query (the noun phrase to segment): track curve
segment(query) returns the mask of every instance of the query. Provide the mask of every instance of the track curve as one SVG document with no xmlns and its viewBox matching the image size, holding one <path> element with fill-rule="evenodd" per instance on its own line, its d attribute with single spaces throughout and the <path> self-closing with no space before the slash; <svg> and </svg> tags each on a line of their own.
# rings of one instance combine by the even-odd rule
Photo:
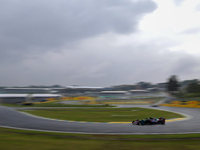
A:
<svg viewBox="0 0 200 150">
<path fill-rule="evenodd" d="M 47 119 L 40 118 L 29 115 L 24 114 L 17 111 L 11 108 L 0 106 L 0 126 L 4 127 L 20 129 L 29 130 L 43 131 L 52 132 L 78 133 L 85 134 L 167 134 L 200 133 L 200 109 L 196 108 L 189 108 L 167 107 L 157 107 L 153 109 L 156 109 L 170 111 L 186 114 L 192 117 L 187 120 L 178 121 L 174 122 L 169 122 L 164 125 L 159 125 L 137 126 L 133 126 L 130 120 L 130 124 L 122 124 L 94 123 L 86 122 L 82 123 L 78 122 L 73 122 L 59 121 Z M 149 106 L 141 106 L 139 107 L 153 108 Z M 125 105 L 121 107 L 127 107 Z"/>
</svg>

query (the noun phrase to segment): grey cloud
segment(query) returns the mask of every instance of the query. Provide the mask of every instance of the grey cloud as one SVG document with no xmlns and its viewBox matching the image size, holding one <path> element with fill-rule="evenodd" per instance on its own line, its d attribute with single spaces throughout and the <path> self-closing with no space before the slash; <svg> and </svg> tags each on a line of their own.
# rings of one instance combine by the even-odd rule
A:
<svg viewBox="0 0 200 150">
<path fill-rule="evenodd" d="M 0 13 L 0 50 L 1 56 L 3 55 L 10 56 L 4 51 L 9 51 L 14 53 L 14 51 L 23 51 L 23 53 L 31 51 L 43 51 L 56 50 L 75 45 L 77 41 L 86 38 L 109 32 L 115 32 L 121 34 L 127 34 L 136 31 L 138 22 L 145 13 L 150 13 L 157 8 L 156 4 L 150 0 L 135 1 L 127 0 L 100 0 L 96 1 L 90 0 L 66 0 L 57 1 L 49 0 L 45 0 L 41 1 L 37 0 L 31 1 L 32 0 L 23 1 L 1 0 Z"/>
<path fill-rule="evenodd" d="M 185 74 L 189 74 L 198 73 L 200 70 L 199 64 L 200 65 L 199 57 L 188 55 L 182 55 L 178 60 L 177 58 L 177 62 L 173 63 L 176 64 L 172 67 L 174 72 L 180 74 L 184 75 Z"/>
<path fill-rule="evenodd" d="M 174 0 L 174 1 L 176 5 L 176 6 L 180 6 L 185 0 Z"/>
<path fill-rule="evenodd" d="M 181 34 L 199 34 L 200 32 L 200 27 L 193 27 L 195 28 L 190 28 L 181 32 Z"/>
<path fill-rule="evenodd" d="M 200 11 L 200 4 L 198 4 L 195 8 L 196 11 Z"/>
<path fill-rule="evenodd" d="M 150 39 L 146 42 L 138 40 L 129 39 L 133 41 L 130 45 L 121 46 L 116 42 L 119 35 L 126 35 L 132 33 L 137 34 L 137 26 L 139 22 L 145 14 L 153 12 L 157 7 L 153 1 L 149 0 L 81 0 L 63 0 L 57 1 L 45 0 L 41 1 L 37 0 L 33 1 L 23 0 L 25 1 L 0 0 L 0 71 L 0 81 L 1 85 L 49 85 L 57 84 L 66 85 L 74 85 L 105 86 L 128 83 L 129 84 L 141 81 L 162 82 L 172 74 L 176 74 L 182 78 L 199 76 L 200 69 L 197 67 L 200 66 L 199 56 L 195 56 L 184 53 L 173 52 L 169 51 L 169 47 L 179 44 L 177 41 L 173 41 L 168 38 Z M 182 31 L 188 34 L 196 33 L 198 29 L 195 31 Z"/>
<path fill-rule="evenodd" d="M 37 58 L 31 57 L 17 64 L 11 65 L 8 68 L 2 67 L 1 71 L 7 74 L 2 74 L 0 79 L 6 79 L 1 81 L 2 84 L 16 83 L 14 85 L 29 85 L 33 84 L 42 85 L 40 84 L 49 85 L 53 84 L 70 85 L 106 86 L 121 84 L 133 84 L 140 81 L 146 81 L 154 83 L 163 82 L 171 75 L 174 74 L 178 75 L 181 80 L 190 77 L 189 79 L 199 77 L 200 67 L 200 56 L 196 56 L 181 52 L 172 52 L 166 49 L 168 48 L 158 46 L 153 43 L 136 44 L 127 46 L 120 47 L 116 46 L 110 47 L 101 43 L 96 47 L 96 42 L 93 40 L 89 40 L 90 44 L 86 46 L 81 45 L 77 51 L 62 51 L 62 53 L 58 52 L 47 52 Z M 102 47 L 105 50 L 101 51 Z"/>
</svg>

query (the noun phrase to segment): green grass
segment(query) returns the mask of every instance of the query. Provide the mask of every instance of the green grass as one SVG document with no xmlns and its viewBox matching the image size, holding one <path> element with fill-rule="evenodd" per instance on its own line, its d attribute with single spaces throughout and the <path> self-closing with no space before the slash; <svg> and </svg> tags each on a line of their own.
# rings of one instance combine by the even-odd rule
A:
<svg viewBox="0 0 200 150">
<path fill-rule="evenodd" d="M 175 150 L 179 149 L 186 150 L 198 150 L 200 146 L 200 134 L 178 135 L 92 135 L 82 134 L 84 135 L 76 134 L 49 133 L 42 132 L 17 130 L 11 129 L 0 128 L 0 150 L 11 150 L 15 149 L 26 150 L 26 149 L 33 150 L 37 149 L 38 150 L 62 150 L 71 149 L 78 150 L 76 149 L 87 150 L 109 150 L 113 149 L 118 150 L 127 150 L 134 149 L 147 150 L 145 149 L 152 150 Z"/>
<path fill-rule="evenodd" d="M 36 110 L 32 110 L 24 111 L 38 116 L 40 116 L 50 118 L 65 120 L 81 121 L 96 122 L 130 122 L 133 120 L 146 118 L 151 117 L 159 117 L 163 116 L 167 119 L 174 118 L 179 118 L 184 116 L 175 113 L 164 111 L 150 109 L 140 108 L 100 108 L 96 109 L 92 108 L 88 108 L 86 109 L 60 109 Z"/>
</svg>

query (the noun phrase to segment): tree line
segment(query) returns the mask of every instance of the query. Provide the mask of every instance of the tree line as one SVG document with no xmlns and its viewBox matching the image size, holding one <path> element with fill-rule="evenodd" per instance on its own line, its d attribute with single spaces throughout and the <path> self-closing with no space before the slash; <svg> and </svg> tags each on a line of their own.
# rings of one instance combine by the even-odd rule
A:
<svg viewBox="0 0 200 150">
<path fill-rule="evenodd" d="M 172 75 L 168 80 L 167 85 L 166 83 L 166 88 L 168 92 L 169 93 L 178 97 L 200 97 L 200 81 L 196 79 L 190 80 L 186 80 L 182 82 L 179 82 L 177 77 L 176 75 Z"/>
</svg>

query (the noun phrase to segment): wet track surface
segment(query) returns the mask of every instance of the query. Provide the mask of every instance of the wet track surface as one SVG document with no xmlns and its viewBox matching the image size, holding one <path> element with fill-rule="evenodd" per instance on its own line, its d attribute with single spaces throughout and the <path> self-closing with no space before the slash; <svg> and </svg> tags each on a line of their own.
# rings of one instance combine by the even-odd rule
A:
<svg viewBox="0 0 200 150">
<path fill-rule="evenodd" d="M 11 108 L 0 106 L 0 126 L 16 128 L 34 130 L 42 131 L 61 132 L 75 133 L 98 134 L 168 134 L 191 133 L 200 133 L 200 109 L 196 108 L 189 108 L 167 107 L 152 107 L 143 105 L 139 107 L 141 107 L 171 111 L 185 114 L 191 117 L 185 120 L 172 122 L 168 122 L 164 125 L 149 125 L 139 126 L 131 124 L 132 120 L 130 120 L 130 124 L 106 123 L 97 123 L 83 122 L 85 123 L 77 122 L 71 122 L 51 120 L 47 119 L 39 118 L 21 113 Z M 130 107 L 130 105 L 120 105 L 120 107 Z"/>
</svg>

